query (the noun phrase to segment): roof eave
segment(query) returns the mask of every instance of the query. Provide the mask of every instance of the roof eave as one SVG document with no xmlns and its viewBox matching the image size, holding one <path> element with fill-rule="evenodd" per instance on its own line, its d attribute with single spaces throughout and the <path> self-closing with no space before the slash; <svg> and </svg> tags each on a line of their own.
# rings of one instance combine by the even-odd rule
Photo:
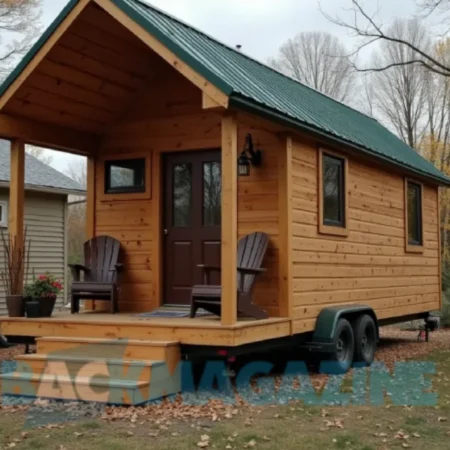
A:
<svg viewBox="0 0 450 450">
<path fill-rule="evenodd" d="M 85 197 L 87 195 L 86 191 L 82 190 L 73 189 L 67 188 L 54 187 L 37 185 L 29 184 L 26 183 L 24 187 L 26 191 L 54 194 L 57 195 L 72 195 L 81 197 Z M 0 188 L 10 189 L 10 181 L 0 181 Z"/>
<path fill-rule="evenodd" d="M 289 126 L 304 131 L 319 135 L 337 144 L 340 144 L 355 149 L 364 154 L 372 157 L 393 166 L 398 167 L 406 171 L 431 181 L 442 186 L 450 187 L 450 178 L 444 177 L 438 177 L 416 169 L 410 166 L 382 155 L 366 147 L 358 145 L 352 142 L 303 122 L 295 119 L 245 98 L 238 95 L 232 95 L 230 98 L 230 108 L 235 108 L 249 112 L 255 113 L 259 115 L 275 121 L 281 124 Z"/>
</svg>

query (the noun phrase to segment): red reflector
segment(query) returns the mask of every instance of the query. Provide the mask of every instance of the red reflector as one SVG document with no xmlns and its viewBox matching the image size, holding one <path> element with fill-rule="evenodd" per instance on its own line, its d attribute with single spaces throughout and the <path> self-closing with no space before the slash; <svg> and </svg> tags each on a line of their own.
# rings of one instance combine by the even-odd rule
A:
<svg viewBox="0 0 450 450">
<path fill-rule="evenodd" d="M 228 352 L 227 350 L 218 350 L 217 353 L 220 356 L 227 356 Z"/>
<path fill-rule="evenodd" d="M 229 357 L 228 360 L 228 362 L 232 363 L 236 361 L 236 357 L 234 355 L 233 357 Z"/>
</svg>

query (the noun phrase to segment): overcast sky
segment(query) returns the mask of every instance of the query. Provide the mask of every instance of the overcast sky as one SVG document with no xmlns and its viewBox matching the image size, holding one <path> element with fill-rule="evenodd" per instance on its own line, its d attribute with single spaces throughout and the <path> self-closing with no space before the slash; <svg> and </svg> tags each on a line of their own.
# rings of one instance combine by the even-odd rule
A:
<svg viewBox="0 0 450 450">
<path fill-rule="evenodd" d="M 151 0 L 152 4 L 195 26 L 231 46 L 242 45 L 243 51 L 256 58 L 263 61 L 276 54 L 283 42 L 300 32 L 318 30 L 327 31 L 339 36 L 350 49 L 355 43 L 346 31 L 329 23 L 319 10 L 317 0 Z M 378 5 L 380 18 L 385 24 L 397 17 L 411 17 L 415 11 L 415 0 L 366 0 L 367 5 Z M 48 26 L 66 4 L 68 0 L 43 0 L 43 13 L 41 21 L 44 28 Z M 345 16 L 350 0 L 321 0 L 322 7 L 328 14 Z M 60 170 L 65 170 L 74 157 L 58 153 L 54 154 L 54 166 Z"/>
</svg>

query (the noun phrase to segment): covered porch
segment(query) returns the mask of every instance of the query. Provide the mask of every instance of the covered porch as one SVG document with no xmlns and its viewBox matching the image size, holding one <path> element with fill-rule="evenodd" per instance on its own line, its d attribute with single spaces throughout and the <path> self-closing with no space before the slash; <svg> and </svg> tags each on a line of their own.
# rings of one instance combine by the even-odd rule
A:
<svg viewBox="0 0 450 450">
<path fill-rule="evenodd" d="M 87 303 L 86 312 L 78 315 L 58 314 L 48 319 L 23 319 L 1 318 L 1 332 L 6 335 L 37 336 L 81 336 L 110 338 L 171 339 L 190 344 L 236 345 L 289 335 L 292 312 L 291 270 L 288 258 L 279 257 L 290 248 L 290 199 L 288 183 L 291 140 L 274 126 L 231 108 L 226 94 L 215 87 L 154 36 L 108 0 L 81 0 L 63 14 L 34 52 L 20 67 L 0 95 L 0 137 L 11 141 L 11 179 L 9 219 L 11 237 L 23 243 L 24 153 L 26 143 L 87 156 L 87 213 L 86 238 L 109 234 L 121 242 L 121 261 L 126 269 L 120 284 L 119 314 L 113 315 L 104 312 L 103 302 Z M 210 162 L 220 167 L 219 178 L 213 181 L 220 184 L 220 214 L 212 212 L 208 230 L 203 222 L 195 231 L 210 238 L 195 248 L 196 262 L 221 264 L 221 274 L 217 281 L 222 287 L 222 317 L 139 319 L 137 313 L 151 311 L 167 303 L 180 303 L 171 292 L 177 283 L 189 289 L 190 280 L 174 279 L 173 272 L 180 277 L 186 273 L 180 262 L 191 255 L 183 246 L 178 254 L 166 243 L 174 233 L 174 180 L 175 168 L 194 167 L 199 157 L 199 168 Z M 237 239 L 254 231 L 261 231 L 269 234 L 270 242 L 264 265 L 268 271 L 257 282 L 254 294 L 255 303 L 268 312 L 270 318 L 258 321 L 237 317 Z M 109 168 L 119 161 L 139 161 L 143 165 L 144 189 L 138 192 L 108 191 Z M 238 177 L 237 161 L 249 132 L 264 152 L 263 164 L 246 177 Z M 204 193 L 191 184 L 192 197 L 198 202 L 191 209 L 205 215 Z M 192 277 L 200 277 L 200 273 L 194 269 Z"/>
</svg>

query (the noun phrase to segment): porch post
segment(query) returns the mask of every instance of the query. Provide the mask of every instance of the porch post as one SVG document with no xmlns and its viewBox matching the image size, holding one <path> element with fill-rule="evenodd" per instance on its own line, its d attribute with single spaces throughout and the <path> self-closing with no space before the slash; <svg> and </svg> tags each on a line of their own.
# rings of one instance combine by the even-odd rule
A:
<svg viewBox="0 0 450 450">
<path fill-rule="evenodd" d="M 86 228 L 85 232 L 86 236 L 86 241 L 95 237 L 95 197 L 96 191 L 95 176 L 96 156 L 91 154 L 87 157 L 86 186 Z M 86 300 L 84 303 L 84 309 L 87 311 L 91 311 L 95 309 L 93 300 Z"/>
<path fill-rule="evenodd" d="M 222 217 L 221 268 L 222 302 L 221 324 L 226 326 L 235 324 L 237 320 L 237 203 L 237 139 L 238 141 L 237 123 L 236 116 L 227 114 L 222 117 L 221 137 L 222 147 Z"/>
<path fill-rule="evenodd" d="M 90 239 L 95 237 L 95 188 L 96 190 L 95 181 L 95 165 L 96 161 L 94 155 L 89 155 L 87 158 L 87 164 L 86 189 L 87 193 L 86 200 L 86 239 Z"/>
<path fill-rule="evenodd" d="M 25 156 L 25 145 L 23 141 L 19 139 L 11 140 L 10 161 L 10 180 L 9 203 L 9 234 L 10 242 L 15 242 L 14 248 L 17 253 L 11 257 L 13 261 L 17 261 L 24 246 L 24 210 Z M 22 284 L 23 281 L 18 284 Z"/>
</svg>

